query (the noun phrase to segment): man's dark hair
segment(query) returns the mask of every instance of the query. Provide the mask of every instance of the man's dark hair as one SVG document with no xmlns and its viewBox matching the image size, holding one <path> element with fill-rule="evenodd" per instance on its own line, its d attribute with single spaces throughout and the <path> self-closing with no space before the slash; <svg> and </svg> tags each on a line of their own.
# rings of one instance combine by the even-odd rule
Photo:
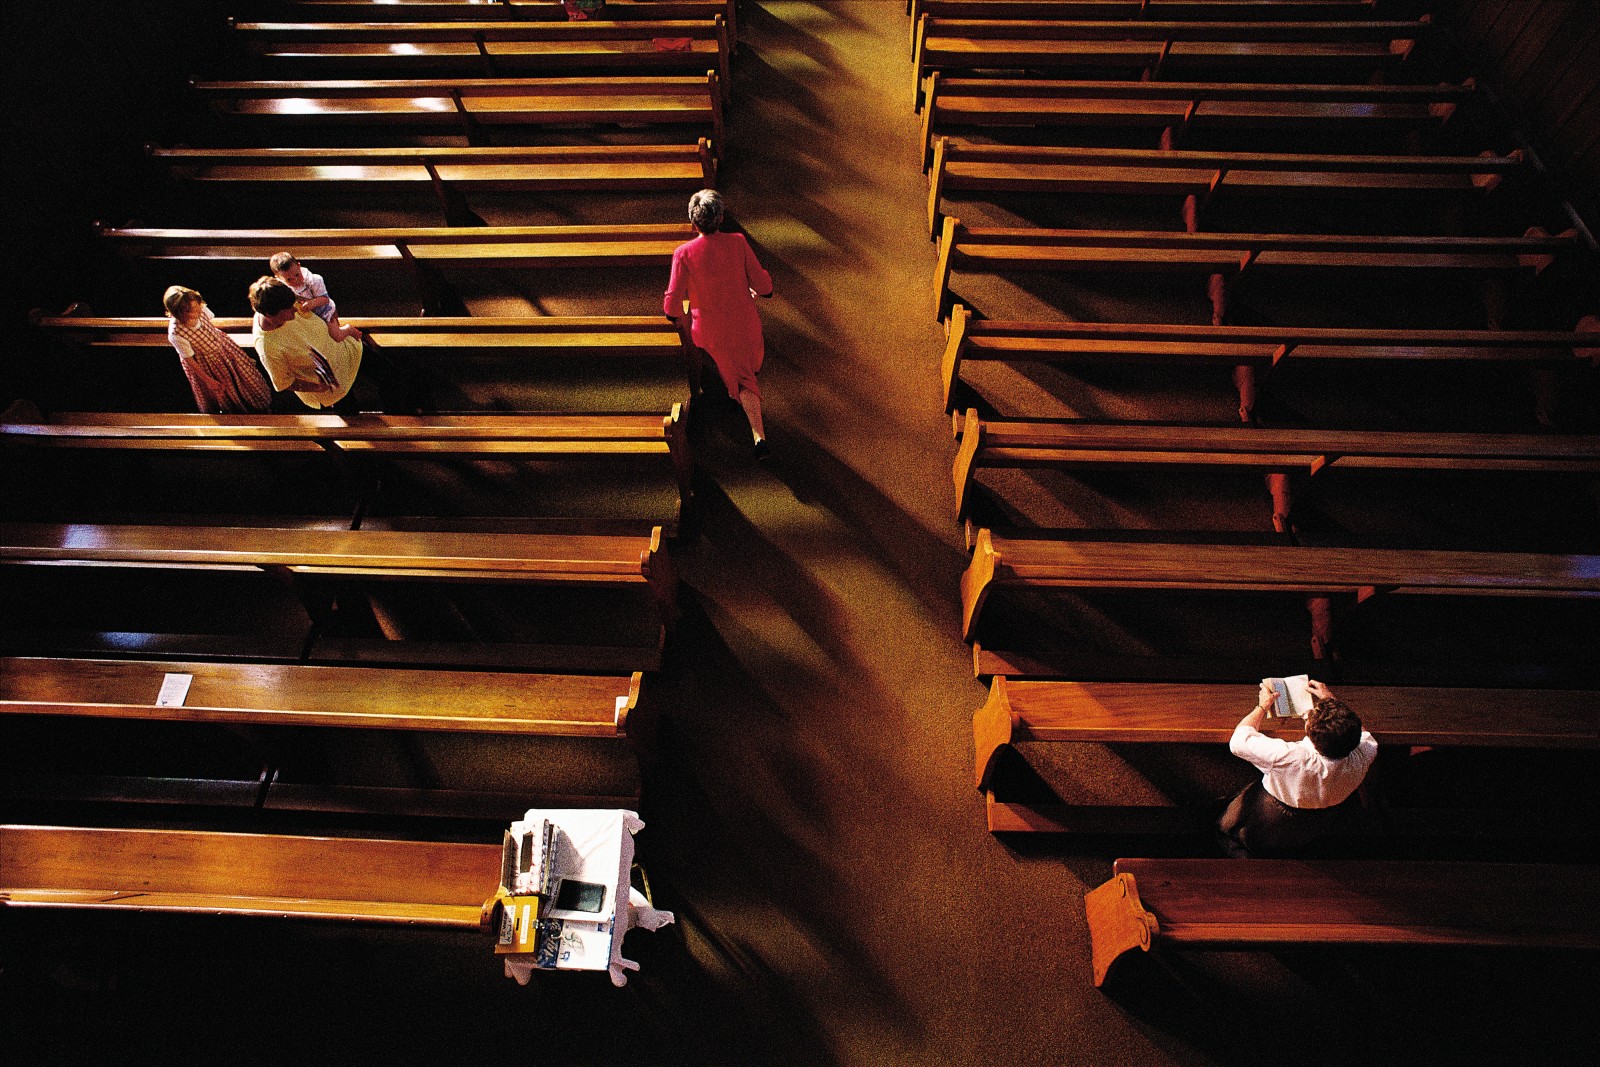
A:
<svg viewBox="0 0 1600 1067">
<path fill-rule="evenodd" d="M 296 299 L 294 292 L 280 279 L 270 276 L 261 276 L 249 287 L 249 299 L 251 307 L 257 312 L 265 316 L 274 316 L 295 305 Z"/>
<path fill-rule="evenodd" d="M 1327 759 L 1341 759 L 1350 754 L 1360 742 L 1363 727 L 1360 719 L 1347 704 L 1337 698 L 1329 697 L 1317 701 L 1307 716 L 1305 732 L 1318 752 Z"/>
</svg>

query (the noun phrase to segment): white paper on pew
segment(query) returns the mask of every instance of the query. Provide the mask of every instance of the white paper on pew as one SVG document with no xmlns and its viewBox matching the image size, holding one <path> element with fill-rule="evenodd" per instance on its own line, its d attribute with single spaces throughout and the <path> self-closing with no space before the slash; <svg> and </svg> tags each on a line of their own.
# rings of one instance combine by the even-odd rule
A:
<svg viewBox="0 0 1600 1067">
<path fill-rule="evenodd" d="M 183 707 L 194 676 L 189 674 L 166 673 L 155 703 L 159 707 Z"/>
</svg>

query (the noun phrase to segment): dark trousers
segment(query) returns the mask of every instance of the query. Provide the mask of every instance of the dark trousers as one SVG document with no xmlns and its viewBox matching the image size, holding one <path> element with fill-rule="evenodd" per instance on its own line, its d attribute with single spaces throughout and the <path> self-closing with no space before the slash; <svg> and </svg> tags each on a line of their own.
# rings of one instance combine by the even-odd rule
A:
<svg viewBox="0 0 1600 1067">
<path fill-rule="evenodd" d="M 1218 822 L 1219 839 L 1224 852 L 1236 858 L 1289 856 L 1298 852 L 1342 821 L 1355 796 L 1336 806 L 1322 809 L 1296 808 L 1283 803 L 1266 791 L 1261 781 L 1257 780 L 1233 798 Z"/>
</svg>

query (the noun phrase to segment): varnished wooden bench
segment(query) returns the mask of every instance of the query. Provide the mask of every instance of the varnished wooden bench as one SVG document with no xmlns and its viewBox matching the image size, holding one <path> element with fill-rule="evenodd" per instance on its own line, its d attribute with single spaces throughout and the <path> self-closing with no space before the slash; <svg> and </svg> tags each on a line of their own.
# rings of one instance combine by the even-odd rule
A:
<svg viewBox="0 0 1600 1067">
<path fill-rule="evenodd" d="M 1465 471 L 1600 474 L 1600 436 L 1427 433 L 1088 423 L 1076 420 L 983 419 L 971 408 L 953 421 L 960 444 L 953 466 L 958 518 L 967 515 L 976 471 L 981 468 L 1051 468 L 1085 470 L 1166 467 L 1317 475 L 1326 471 Z M 1288 512 L 1288 489 L 1284 486 L 1278 505 Z"/>
<path fill-rule="evenodd" d="M 1091 20 L 1104 19 L 1129 20 L 1141 19 L 1164 20 L 1263 20 L 1371 18 L 1377 0 L 907 0 L 907 11 L 912 17 L 913 29 L 921 14 L 944 18 L 975 19 Z"/>
<path fill-rule="evenodd" d="M 101 228 L 100 235 L 117 250 L 137 260 L 219 264 L 258 263 L 275 251 L 290 248 L 303 260 L 346 263 L 405 264 L 413 271 L 423 310 L 436 310 L 450 302 L 437 270 L 448 265 L 519 268 L 669 267 L 673 251 L 693 235 L 687 224 L 620 224 L 605 226 L 455 227 L 247 230 Z"/>
<path fill-rule="evenodd" d="M 90 565 L 198 570 L 254 570 L 307 579 L 356 578 L 371 581 L 419 581 L 648 589 L 663 624 L 676 616 L 676 581 L 659 526 L 649 535 L 554 534 L 70 524 L 0 523 L 0 563 L 15 565 Z"/>
<path fill-rule="evenodd" d="M 1440 237 L 1198 233 L 1020 228 L 967 228 L 955 217 L 945 216 L 935 277 L 937 312 L 942 318 L 948 297 L 950 271 L 957 266 L 986 271 L 1035 270 L 1070 272 L 1196 272 L 1223 276 L 1224 281 L 1264 270 L 1305 269 L 1541 272 L 1561 254 L 1579 249 L 1576 231 L 1551 236 L 1535 227 L 1522 237 Z"/>
<path fill-rule="evenodd" d="M 8 907 L 84 908 L 327 920 L 477 929 L 483 903 L 495 894 L 501 871 L 500 845 L 191 831 L 0 825 L 0 903 Z"/>
<path fill-rule="evenodd" d="M 0 714 L 220 723 L 259 726 L 293 726 L 487 733 L 609 739 L 627 737 L 628 717 L 639 701 L 642 673 L 609 676 L 412 670 L 218 662 L 0 657 Z M 161 706 L 155 702 L 167 673 L 193 676 L 183 706 Z"/>
<path fill-rule="evenodd" d="M 217 230 L 102 227 L 100 235 L 135 258 L 167 261 L 256 262 L 272 249 L 293 248 L 303 259 L 345 262 L 411 262 L 427 265 L 465 263 L 477 266 L 541 267 L 667 266 L 675 249 L 692 235 L 686 224 L 619 224 L 607 225 L 507 227 L 391 227 L 385 228 Z"/>
<path fill-rule="evenodd" d="M 666 413 L 562 413 L 403 416 L 375 414 L 245 415 L 88 413 L 57 413 L 42 421 L 22 421 L 10 410 L 0 420 L 0 437 L 15 444 L 69 448 L 180 451 L 309 451 L 351 456 L 559 461 L 570 460 L 664 458 L 671 466 L 678 492 L 679 513 L 692 494 L 692 464 L 681 404 Z M 673 514 L 665 528 L 675 529 L 680 514 Z"/>
<path fill-rule="evenodd" d="M 1473 362 L 1493 362 L 1562 365 L 1578 358 L 1573 350 L 1600 347 L 1600 324 L 1580 322 L 1574 331 L 1421 331 L 1326 328 L 1206 326 L 986 320 L 975 318 L 965 306 L 956 304 L 947 321 L 947 342 L 941 366 L 946 409 L 953 410 L 963 364 L 972 360 L 1089 364 L 1099 363 L 1271 368 L 1286 359 Z"/>
<path fill-rule="evenodd" d="M 321 197 L 330 189 L 344 188 L 364 191 L 371 187 L 426 187 L 435 195 L 445 226 L 459 223 L 463 193 L 470 189 L 546 192 L 622 192 L 691 191 L 716 186 L 716 163 L 708 139 L 689 145 L 488 148 L 482 147 L 297 149 L 293 148 L 147 148 L 147 153 L 175 179 L 231 188 L 241 185 L 280 184 L 306 189 Z"/>
<path fill-rule="evenodd" d="M 520 814 L 535 797 L 548 806 L 634 806 L 639 794 L 639 760 L 630 716 L 637 710 L 643 682 L 642 673 L 579 674 L 439 670 L 184 660 L 13 657 L 0 659 L 0 716 L 176 722 L 262 728 L 285 727 L 490 734 L 518 737 L 522 752 L 538 752 L 547 770 L 521 781 L 518 797 L 438 786 L 410 788 L 290 780 L 300 758 L 293 734 L 253 730 L 243 739 L 261 763 L 253 781 L 136 778 L 48 774 L 20 775 L 7 785 L 42 795 L 117 801 L 194 802 L 270 809 L 478 815 L 481 811 Z M 187 675 L 191 680 L 181 707 L 157 704 L 167 674 Z"/>
<path fill-rule="evenodd" d="M 1023 193 L 1194 196 L 1201 208 L 1214 197 L 1229 195 L 1330 198 L 1485 195 L 1500 185 L 1504 177 L 1524 167 L 1520 149 L 1501 157 L 1486 152 L 1478 156 L 1385 156 L 1175 151 L 1065 147 L 1015 147 L 966 144 L 941 137 L 936 140 L 929 180 L 928 215 L 930 237 L 938 235 L 943 194 L 950 192 L 1019 192 Z"/>
<path fill-rule="evenodd" d="M 1117 859 L 1112 879 L 1085 895 L 1095 986 L 1103 985 L 1113 965 L 1128 952 L 1164 946 L 1235 951 L 1313 945 L 1443 946 L 1583 950 L 1600 950 L 1600 867 L 1577 865 L 1419 861 L 1349 861 L 1146 859 Z"/>
<path fill-rule="evenodd" d="M 354 69 L 382 74 L 468 70 L 490 76 L 516 72 L 621 71 L 696 74 L 710 70 L 718 75 L 726 97 L 730 47 L 726 21 L 718 14 L 709 19 L 654 20 L 518 21 L 280 23 L 234 22 L 235 31 L 255 54 L 274 64 L 317 69 Z"/>
<path fill-rule="evenodd" d="M 995 675 L 986 703 L 974 713 L 975 783 L 980 790 L 990 791 L 998 753 L 1021 742 L 1167 743 L 1226 744 L 1255 696 L 1249 685 L 1134 682 L 1021 681 Z M 1600 691 L 1360 686 L 1340 685 L 1338 694 L 1360 713 L 1363 723 L 1385 746 L 1482 747 L 1586 749 L 1600 748 Z M 1293 741 L 1303 735 L 1302 721 L 1269 720 L 1263 731 Z"/>
<path fill-rule="evenodd" d="M 917 22 L 914 52 L 915 104 L 922 108 L 925 76 L 934 71 L 1119 69 L 1138 73 L 1148 80 L 1192 72 L 1314 71 L 1328 80 L 1366 80 L 1373 72 L 1393 68 L 1411 55 L 1418 38 L 1431 30 L 1430 19 L 1377 21 L 1107 21 L 946 19 L 922 15 Z"/>
<path fill-rule="evenodd" d="M 1167 590 L 1208 593 L 1289 593 L 1311 596 L 1343 596 L 1361 602 L 1380 594 L 1581 598 L 1600 596 L 1600 556 L 1525 553 L 1220 545 L 1115 543 L 1004 537 L 983 528 L 977 532 L 973 558 L 962 575 L 963 636 L 972 641 L 989 595 L 995 588 L 1049 588 L 1095 590 Z"/>
<path fill-rule="evenodd" d="M 720 152 L 725 138 L 721 80 L 712 72 L 702 76 L 563 78 L 502 78 L 279 81 L 196 81 L 192 87 L 216 111 L 227 118 L 307 125 L 455 128 L 473 145 L 485 143 L 491 129 L 500 126 L 686 125 L 710 131 L 713 150 Z"/>
<path fill-rule="evenodd" d="M 935 71 L 927 77 L 922 121 L 922 167 L 928 170 L 937 136 L 953 128 L 1060 127 L 1146 128 L 1173 132 L 1174 138 L 1190 130 L 1221 129 L 1306 130 L 1354 128 L 1418 130 L 1443 125 L 1476 90 L 1471 81 L 1458 85 L 1393 85 L 1255 84 L 1224 82 L 1088 81 L 948 77 Z"/>
<path fill-rule="evenodd" d="M 274 6 L 296 20 L 387 22 L 485 20 L 565 21 L 564 7 L 552 0 L 496 0 L 486 3 L 476 0 L 312 0 L 282 0 Z M 608 0 L 603 13 L 607 21 L 682 19 L 709 20 L 720 14 L 728 21 L 730 44 L 736 44 L 736 0 Z"/>
</svg>

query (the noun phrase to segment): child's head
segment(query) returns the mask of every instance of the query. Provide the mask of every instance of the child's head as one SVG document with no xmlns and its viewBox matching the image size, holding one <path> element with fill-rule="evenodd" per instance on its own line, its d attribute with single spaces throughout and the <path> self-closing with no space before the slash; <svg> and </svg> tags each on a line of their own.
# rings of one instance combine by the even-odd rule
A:
<svg viewBox="0 0 1600 1067">
<path fill-rule="evenodd" d="M 286 311 L 292 313 L 296 303 L 295 294 L 281 279 L 271 276 L 261 276 L 249 288 L 249 299 L 252 309 L 267 319 L 283 316 Z"/>
<path fill-rule="evenodd" d="M 195 290 L 183 286 L 173 285 L 166 290 L 163 297 L 163 305 L 170 318 L 182 323 L 187 323 L 197 317 L 204 304 L 202 296 Z"/>
<path fill-rule="evenodd" d="M 272 256 L 269 260 L 269 267 L 274 275 L 292 287 L 297 287 L 303 284 L 303 272 L 298 261 L 290 252 L 280 252 Z"/>
</svg>

